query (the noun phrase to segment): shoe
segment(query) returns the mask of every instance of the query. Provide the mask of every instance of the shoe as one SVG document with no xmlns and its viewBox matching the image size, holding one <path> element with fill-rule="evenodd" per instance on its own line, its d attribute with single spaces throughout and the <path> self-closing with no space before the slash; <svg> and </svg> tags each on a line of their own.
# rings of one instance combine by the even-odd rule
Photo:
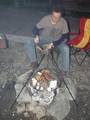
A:
<svg viewBox="0 0 90 120">
<path fill-rule="evenodd" d="M 31 67 L 32 69 L 36 69 L 38 65 L 38 63 L 39 62 L 35 61 L 31 63 Z"/>
</svg>

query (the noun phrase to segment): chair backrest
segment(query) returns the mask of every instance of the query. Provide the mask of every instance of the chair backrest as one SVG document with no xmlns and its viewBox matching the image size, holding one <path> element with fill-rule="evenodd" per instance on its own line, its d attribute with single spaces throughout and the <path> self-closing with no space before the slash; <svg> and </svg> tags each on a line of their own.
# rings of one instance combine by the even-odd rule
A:
<svg viewBox="0 0 90 120">
<path fill-rule="evenodd" d="M 80 21 L 80 34 L 76 37 L 70 41 L 70 45 L 71 44 L 76 47 L 79 48 L 83 48 L 87 46 L 90 41 L 90 19 L 88 18 L 81 18 Z"/>
<path fill-rule="evenodd" d="M 90 19 L 86 18 L 81 18 L 80 21 L 80 32 L 81 36 L 80 37 L 80 41 L 76 46 L 76 47 L 81 48 L 83 48 L 87 46 L 87 45 L 90 41 Z"/>
<path fill-rule="evenodd" d="M 87 20 L 87 18 L 80 18 L 80 33 L 84 32 L 85 24 Z"/>
</svg>

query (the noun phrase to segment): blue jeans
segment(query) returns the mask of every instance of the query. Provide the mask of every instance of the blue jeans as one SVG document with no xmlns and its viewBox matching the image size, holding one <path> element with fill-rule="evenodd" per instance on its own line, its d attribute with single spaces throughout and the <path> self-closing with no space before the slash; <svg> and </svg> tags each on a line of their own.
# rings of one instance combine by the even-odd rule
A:
<svg viewBox="0 0 90 120">
<path fill-rule="evenodd" d="M 69 55 L 70 57 L 69 52 L 69 48 L 65 43 L 61 43 L 58 47 L 60 51 L 62 58 L 63 64 L 62 62 L 62 67 L 63 71 L 68 71 L 69 73 L 70 67 L 70 62 L 69 64 L 70 60 Z M 30 59 L 30 63 L 31 63 L 37 60 L 36 48 L 36 44 L 35 44 L 33 39 L 32 39 L 29 41 L 28 42 L 26 45 L 29 59 Z M 48 41 L 44 39 L 43 38 L 40 42 L 41 46 L 42 45 L 52 42 L 53 41 Z"/>
<path fill-rule="evenodd" d="M 59 50 L 62 58 L 62 66 L 61 66 L 63 70 L 64 71 L 69 72 L 70 70 L 70 61 L 69 48 L 65 43 L 61 43 L 58 47 Z"/>
</svg>

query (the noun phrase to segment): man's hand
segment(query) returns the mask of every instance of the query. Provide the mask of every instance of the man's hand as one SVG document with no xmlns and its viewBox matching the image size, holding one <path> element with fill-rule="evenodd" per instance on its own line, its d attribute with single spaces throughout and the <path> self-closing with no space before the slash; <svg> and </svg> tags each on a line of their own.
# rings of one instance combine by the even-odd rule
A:
<svg viewBox="0 0 90 120">
<path fill-rule="evenodd" d="M 51 44 L 48 44 L 47 48 L 50 49 L 55 46 L 52 44 L 54 43 L 49 43 Z"/>
<path fill-rule="evenodd" d="M 36 35 L 35 39 L 34 37 L 34 41 L 37 45 L 38 44 L 40 39 L 38 35 Z"/>
</svg>

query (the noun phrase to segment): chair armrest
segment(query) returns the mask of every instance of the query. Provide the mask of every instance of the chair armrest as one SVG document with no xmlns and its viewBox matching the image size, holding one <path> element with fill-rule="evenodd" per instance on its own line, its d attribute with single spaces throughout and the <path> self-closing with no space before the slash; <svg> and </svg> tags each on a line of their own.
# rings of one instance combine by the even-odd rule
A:
<svg viewBox="0 0 90 120">
<path fill-rule="evenodd" d="M 69 35 L 79 35 L 79 33 L 73 32 L 69 32 Z"/>
</svg>

